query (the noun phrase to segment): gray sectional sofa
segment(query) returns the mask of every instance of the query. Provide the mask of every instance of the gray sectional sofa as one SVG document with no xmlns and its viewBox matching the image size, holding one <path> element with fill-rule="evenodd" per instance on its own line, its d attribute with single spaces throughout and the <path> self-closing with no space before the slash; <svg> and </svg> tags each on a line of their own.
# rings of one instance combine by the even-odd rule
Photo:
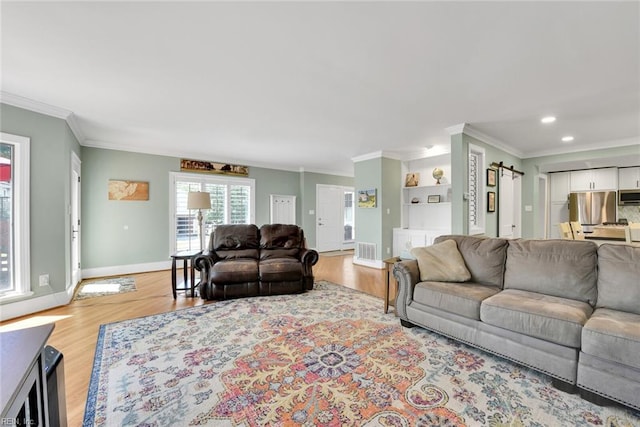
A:
<svg viewBox="0 0 640 427">
<path fill-rule="evenodd" d="M 554 378 L 554 385 L 568 392 L 579 390 L 584 398 L 602 404 L 612 400 L 640 411 L 640 248 L 624 245 L 597 245 L 590 241 L 504 239 L 467 236 L 440 236 L 434 243 L 434 247 L 448 240 L 454 240 L 471 278 L 465 282 L 423 280 L 427 264 L 422 260 L 405 260 L 394 265 L 393 273 L 399 284 L 396 311 L 404 327 L 420 326 L 498 355 L 547 374 Z"/>
</svg>

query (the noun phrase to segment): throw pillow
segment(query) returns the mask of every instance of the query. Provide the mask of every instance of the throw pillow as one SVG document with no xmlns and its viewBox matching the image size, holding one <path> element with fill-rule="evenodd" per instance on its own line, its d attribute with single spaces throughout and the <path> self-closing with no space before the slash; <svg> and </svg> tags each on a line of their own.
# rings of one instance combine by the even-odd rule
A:
<svg viewBox="0 0 640 427">
<path fill-rule="evenodd" d="M 454 240 L 447 240 L 428 247 L 419 247 L 411 249 L 411 254 L 415 256 L 419 267 L 421 281 L 461 282 L 467 281 L 472 277 L 467 268 Z"/>
</svg>

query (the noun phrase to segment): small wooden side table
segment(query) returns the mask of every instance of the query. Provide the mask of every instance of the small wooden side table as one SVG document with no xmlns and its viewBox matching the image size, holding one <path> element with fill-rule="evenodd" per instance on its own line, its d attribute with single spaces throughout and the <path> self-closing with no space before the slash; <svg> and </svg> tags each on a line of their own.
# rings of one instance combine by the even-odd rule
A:
<svg viewBox="0 0 640 427">
<path fill-rule="evenodd" d="M 388 311 L 389 303 L 390 303 L 389 299 L 390 289 L 390 275 L 392 266 L 396 263 L 400 261 L 400 257 L 394 257 L 383 260 L 385 264 L 385 287 L 384 310 L 385 315 Z M 397 285 L 396 287 L 396 295 L 397 293 Z"/>
<path fill-rule="evenodd" d="M 180 251 L 171 255 L 172 259 L 172 288 L 173 298 L 177 299 L 177 291 L 185 291 L 185 296 L 187 291 L 191 290 L 191 297 L 195 297 L 195 288 L 197 284 L 195 282 L 195 269 L 193 263 L 196 256 L 203 252 L 200 250 L 193 250 L 189 251 Z M 179 283 L 181 287 L 178 287 L 177 278 L 177 260 L 183 260 L 183 282 Z"/>
</svg>

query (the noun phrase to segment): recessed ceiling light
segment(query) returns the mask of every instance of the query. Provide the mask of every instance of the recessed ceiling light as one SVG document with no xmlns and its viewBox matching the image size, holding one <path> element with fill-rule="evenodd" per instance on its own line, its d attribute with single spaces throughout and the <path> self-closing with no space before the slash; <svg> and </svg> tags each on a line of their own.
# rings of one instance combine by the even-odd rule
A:
<svg viewBox="0 0 640 427">
<path fill-rule="evenodd" d="M 574 140 L 574 137 L 572 136 L 565 136 L 560 139 L 564 142 L 570 142 Z"/>
<path fill-rule="evenodd" d="M 548 117 L 543 117 L 541 120 L 542 123 L 547 124 L 552 123 L 556 121 L 556 117 L 552 116 L 546 116 Z"/>
</svg>

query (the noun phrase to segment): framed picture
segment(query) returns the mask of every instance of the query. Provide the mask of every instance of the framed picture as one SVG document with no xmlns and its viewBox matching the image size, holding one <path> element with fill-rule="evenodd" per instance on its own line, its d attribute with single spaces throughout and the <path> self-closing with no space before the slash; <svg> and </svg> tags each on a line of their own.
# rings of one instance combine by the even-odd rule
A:
<svg viewBox="0 0 640 427">
<path fill-rule="evenodd" d="M 494 192 L 488 192 L 487 205 L 487 211 L 490 212 L 495 212 L 496 206 L 496 193 Z"/>
<path fill-rule="evenodd" d="M 205 173 L 216 174 L 235 175 L 245 177 L 249 175 L 249 169 L 247 166 L 227 164 L 205 161 L 186 159 L 181 159 L 180 166 L 180 171 Z"/>
<path fill-rule="evenodd" d="M 418 173 L 407 173 L 405 179 L 405 187 L 414 187 L 418 186 L 419 182 L 420 174 Z"/>
<path fill-rule="evenodd" d="M 358 207 L 363 208 L 375 208 L 377 199 L 377 189 L 370 189 L 368 190 L 358 190 Z"/>
<path fill-rule="evenodd" d="M 430 203 L 440 203 L 440 195 L 429 195 L 427 199 L 427 202 Z"/>
<path fill-rule="evenodd" d="M 487 168 L 487 186 L 492 187 L 496 186 L 497 173 L 496 169 L 489 168 L 488 170 Z"/>
<path fill-rule="evenodd" d="M 144 201 L 149 200 L 149 182 L 140 181 L 118 180 L 109 179 L 108 184 L 108 200 L 139 201 Z"/>
</svg>

